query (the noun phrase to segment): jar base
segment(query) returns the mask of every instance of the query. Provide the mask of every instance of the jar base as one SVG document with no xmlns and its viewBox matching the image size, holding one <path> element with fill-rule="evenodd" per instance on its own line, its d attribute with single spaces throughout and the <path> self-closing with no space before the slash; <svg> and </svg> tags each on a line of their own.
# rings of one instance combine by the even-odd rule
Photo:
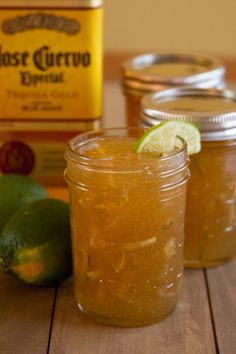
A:
<svg viewBox="0 0 236 354">
<path fill-rule="evenodd" d="M 95 313 L 91 313 L 91 312 L 86 310 L 79 304 L 77 304 L 80 311 L 86 316 L 90 318 L 90 319 L 105 325 L 117 327 L 142 327 L 152 325 L 156 323 L 160 322 L 166 319 L 173 312 L 174 312 L 175 308 L 171 311 L 166 314 L 163 315 L 156 318 L 149 319 L 143 320 L 135 320 L 137 321 L 126 319 L 118 318 L 116 319 L 99 315 Z"/>
<path fill-rule="evenodd" d="M 231 258 L 225 258 L 212 261 L 204 260 L 200 260 L 194 261 L 184 260 L 184 268 L 195 269 L 201 269 L 212 268 L 220 266 L 230 261 L 233 257 L 229 257 Z"/>
</svg>

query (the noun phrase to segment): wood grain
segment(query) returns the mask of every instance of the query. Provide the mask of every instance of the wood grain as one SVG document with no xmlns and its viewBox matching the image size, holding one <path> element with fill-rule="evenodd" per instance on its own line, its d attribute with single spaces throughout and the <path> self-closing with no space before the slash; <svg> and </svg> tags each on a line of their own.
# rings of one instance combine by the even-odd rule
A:
<svg viewBox="0 0 236 354">
<path fill-rule="evenodd" d="M 236 323 L 236 259 L 221 267 L 216 268 L 207 270 L 207 274 L 209 286 L 211 303 L 214 319 L 215 327 L 219 349 L 220 354 L 232 354 L 236 353 L 236 329 L 235 331 Z"/>
<path fill-rule="evenodd" d="M 54 296 L 54 288 L 43 288 L 24 285 L 15 279 L 5 274 L 0 274 L 0 354 L 46 354 L 48 344 L 50 328 L 52 308 Z"/>
<path fill-rule="evenodd" d="M 176 311 L 168 319 L 155 325 L 139 328 L 120 328 L 110 327 L 98 324 L 84 317 L 77 308 L 73 294 L 72 285 L 71 280 L 63 284 L 59 290 L 56 304 L 50 349 L 49 354 L 155 354 L 209 354 L 216 353 L 205 285 L 204 279 L 202 271 L 186 271 L 184 288 L 181 300 Z"/>
</svg>

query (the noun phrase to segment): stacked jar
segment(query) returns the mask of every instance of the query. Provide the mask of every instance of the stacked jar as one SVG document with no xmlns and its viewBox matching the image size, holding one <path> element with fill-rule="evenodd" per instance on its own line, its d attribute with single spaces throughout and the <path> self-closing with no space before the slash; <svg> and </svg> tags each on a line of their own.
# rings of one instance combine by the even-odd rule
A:
<svg viewBox="0 0 236 354">
<path fill-rule="evenodd" d="M 183 86 L 189 86 L 199 88 L 219 88 L 224 86 L 224 78 L 225 70 L 223 64 L 216 59 L 205 55 L 199 54 L 184 53 L 180 54 L 173 53 L 153 54 L 154 53 L 138 56 L 124 62 L 122 68 L 122 86 L 126 101 L 126 114 L 128 126 L 137 126 L 140 114 L 141 104 L 141 100 L 144 95 L 153 92 L 158 92 L 172 87 Z"/>
<path fill-rule="evenodd" d="M 235 162 L 236 152 L 236 96 L 234 92 L 227 90 L 184 88 L 175 88 L 145 96 L 142 101 L 141 126 L 150 127 L 166 120 L 178 120 L 195 123 L 199 128 L 201 133 L 202 149 L 199 154 L 191 156 L 190 170 L 191 176 L 188 187 L 187 196 L 184 258 L 186 267 L 196 268 L 216 266 L 223 263 L 236 255 L 236 166 Z"/>
</svg>

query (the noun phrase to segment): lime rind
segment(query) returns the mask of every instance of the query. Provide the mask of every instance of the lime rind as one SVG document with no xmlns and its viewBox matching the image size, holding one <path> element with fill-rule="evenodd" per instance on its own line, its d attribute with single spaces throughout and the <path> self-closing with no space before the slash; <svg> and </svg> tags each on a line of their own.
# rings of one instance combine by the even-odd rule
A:
<svg viewBox="0 0 236 354">
<path fill-rule="evenodd" d="M 40 199 L 32 202 L 18 209 L 10 218 L 5 225 L 0 235 L 0 270 L 13 275 L 26 283 L 40 285 L 53 285 L 67 278 L 71 273 L 71 241 L 70 237 L 71 233 L 69 209 L 68 203 L 54 199 Z"/>
<path fill-rule="evenodd" d="M 143 134 L 139 140 L 136 145 L 135 150 L 136 153 L 154 152 L 157 153 L 170 153 L 175 151 L 177 138 L 180 137 L 186 142 L 187 146 L 187 151 L 189 155 L 198 153 L 201 149 L 201 138 L 200 133 L 198 129 L 194 124 L 189 122 L 175 121 L 167 121 L 159 124 L 151 128 Z"/>
<path fill-rule="evenodd" d="M 47 198 L 48 194 L 45 188 L 27 176 L 12 174 L 7 175 L 1 175 L 0 178 L 0 232 L 9 219 L 18 209 L 35 200 L 39 200 Z"/>
</svg>

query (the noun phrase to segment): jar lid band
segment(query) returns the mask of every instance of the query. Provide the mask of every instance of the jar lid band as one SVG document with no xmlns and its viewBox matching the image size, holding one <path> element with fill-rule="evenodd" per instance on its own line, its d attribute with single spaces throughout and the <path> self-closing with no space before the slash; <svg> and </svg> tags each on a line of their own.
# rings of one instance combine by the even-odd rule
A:
<svg viewBox="0 0 236 354">
<path fill-rule="evenodd" d="M 167 120 L 179 120 L 193 123 L 197 125 L 201 132 L 202 140 L 228 140 L 236 138 L 236 93 L 231 90 L 203 89 L 189 88 L 177 88 L 175 89 L 170 89 L 144 96 L 142 100 L 142 110 L 141 117 L 142 123 L 146 126 L 152 126 Z"/>
<path fill-rule="evenodd" d="M 138 56 L 124 62 L 122 66 L 123 86 L 129 88 L 144 90 L 157 91 L 159 86 L 164 86 L 166 87 L 184 85 L 184 86 L 211 87 L 215 86 L 215 82 L 219 82 L 223 81 L 225 70 L 223 64 L 215 58 L 200 54 L 184 53 L 151 53 Z M 209 81 L 208 85 L 204 84 Z"/>
</svg>

